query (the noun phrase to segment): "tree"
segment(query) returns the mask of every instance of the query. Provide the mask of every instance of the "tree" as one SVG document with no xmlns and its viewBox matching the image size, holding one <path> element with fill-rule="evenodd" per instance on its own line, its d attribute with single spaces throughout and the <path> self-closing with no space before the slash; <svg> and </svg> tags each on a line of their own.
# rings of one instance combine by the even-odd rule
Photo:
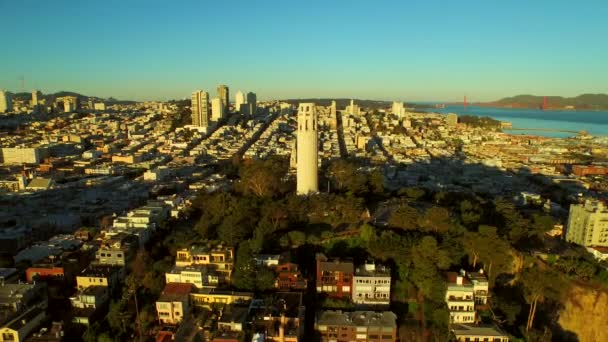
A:
<svg viewBox="0 0 608 342">
<path fill-rule="evenodd" d="M 285 191 L 284 184 L 281 180 L 287 172 L 287 165 L 284 159 L 274 158 L 263 160 L 249 160 L 243 163 L 240 169 L 240 178 L 239 187 L 242 192 L 247 195 L 253 195 L 257 197 L 264 198 L 273 197 Z"/>
<path fill-rule="evenodd" d="M 389 217 L 388 224 L 393 227 L 399 228 L 405 230 L 413 230 L 418 228 L 418 222 L 420 215 L 418 211 L 414 208 L 404 203 L 399 206 Z"/>
<path fill-rule="evenodd" d="M 298 231 L 291 231 L 287 234 L 288 236 L 292 247 L 297 247 L 305 243 L 306 243 L 306 235 L 304 232 Z"/>
<path fill-rule="evenodd" d="M 256 271 L 257 271 L 253 253 L 248 241 L 244 241 L 239 244 L 235 266 L 235 270 L 233 278 L 233 284 L 239 289 L 251 291 L 255 290 L 256 286 Z"/>
<path fill-rule="evenodd" d="M 445 233 L 449 230 L 450 226 L 450 220 L 449 213 L 446 209 L 441 207 L 433 206 L 426 210 L 423 216 L 419 217 L 418 224 L 423 230 L 430 231 L 437 233 Z"/>
<path fill-rule="evenodd" d="M 463 244 L 468 255 L 470 263 L 476 268 L 478 262 L 483 262 L 490 284 L 492 284 L 497 275 L 501 273 L 507 272 L 512 268 L 513 262 L 512 249 L 509 243 L 500 238 L 495 227 L 481 225 L 478 232 L 466 232 L 463 237 Z"/>
<path fill-rule="evenodd" d="M 479 222 L 481 218 L 481 210 L 477 204 L 473 204 L 470 200 L 463 200 L 460 204 L 460 212 L 462 223 L 467 226 L 476 226 Z"/>
<path fill-rule="evenodd" d="M 524 295 L 527 302 L 530 305 L 526 327 L 526 331 L 530 331 L 533 325 L 537 309 L 538 303 L 542 303 L 547 299 L 551 299 L 556 300 L 560 299 L 563 292 L 565 290 L 566 284 L 559 274 L 549 269 L 540 270 L 540 267 L 535 266 L 525 269 L 521 278 L 524 291 Z"/>
<path fill-rule="evenodd" d="M 266 291 L 274 288 L 275 280 L 276 276 L 271 270 L 265 267 L 261 267 L 257 273 L 256 282 L 256 289 L 260 291 Z"/>
<path fill-rule="evenodd" d="M 379 195 L 384 193 L 384 176 L 381 170 L 375 169 L 369 174 L 368 183 L 370 192 Z"/>
<path fill-rule="evenodd" d="M 367 191 L 367 179 L 364 173 L 358 171 L 357 167 L 353 162 L 343 159 L 339 159 L 332 161 L 328 168 L 328 174 L 330 179 L 334 185 L 334 187 L 340 191 L 345 191 L 354 194 L 360 194 Z"/>
<path fill-rule="evenodd" d="M 376 237 L 375 228 L 372 226 L 366 223 L 361 226 L 360 231 L 360 236 L 361 240 L 367 244 L 368 243 L 373 239 Z"/>
</svg>

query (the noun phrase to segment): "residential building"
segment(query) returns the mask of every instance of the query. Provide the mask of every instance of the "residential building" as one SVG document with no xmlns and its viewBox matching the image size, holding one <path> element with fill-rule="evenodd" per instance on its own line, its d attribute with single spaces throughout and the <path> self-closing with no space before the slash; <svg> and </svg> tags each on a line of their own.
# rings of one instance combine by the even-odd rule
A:
<svg viewBox="0 0 608 342">
<path fill-rule="evenodd" d="M 458 342 L 471 342 L 476 341 L 499 342 L 509 342 L 509 335 L 507 334 L 497 327 L 493 325 L 458 324 L 452 324 L 450 327 Z"/>
<path fill-rule="evenodd" d="M 29 308 L 18 316 L 9 321 L 0 327 L 0 342 L 23 342 L 26 338 L 29 335 L 43 322 L 46 317 L 46 308 L 38 306 L 34 306 Z"/>
<path fill-rule="evenodd" d="M 595 246 L 608 247 L 608 208 L 604 202 L 593 199 L 588 199 L 582 204 L 571 204 L 569 214 L 566 236 L 566 240 L 586 247 Z"/>
<path fill-rule="evenodd" d="M 453 127 L 457 125 L 458 123 L 458 115 L 454 113 L 448 113 L 446 117 L 446 121 L 447 125 Z"/>
<path fill-rule="evenodd" d="M 114 236 L 111 236 L 103 240 L 100 247 L 96 252 L 96 263 L 100 265 L 114 265 L 125 266 L 132 258 L 135 254 L 138 245 L 138 241 L 136 236 L 124 233 L 120 233 Z"/>
<path fill-rule="evenodd" d="M 34 147 L 2 147 L 0 150 L 0 164 L 39 164 L 41 161 L 48 153 L 46 148 Z"/>
<path fill-rule="evenodd" d="M 299 269 L 297 264 L 293 263 L 283 263 L 276 266 L 275 270 L 277 273 L 277 277 L 275 283 L 275 287 L 281 291 L 300 290 L 306 290 L 307 286 L 307 280 L 303 276 Z"/>
<path fill-rule="evenodd" d="M 297 194 L 302 195 L 306 195 L 318 192 L 318 146 L 317 115 L 314 103 L 300 103 L 297 118 L 297 158 L 296 162 L 297 174 Z"/>
<path fill-rule="evenodd" d="M 12 101 L 12 97 L 10 93 L 4 90 L 0 90 L 0 113 L 4 113 L 13 111 Z"/>
<path fill-rule="evenodd" d="M 101 102 L 96 102 L 98 103 L 94 103 L 94 110 L 99 111 L 104 111 L 106 110 L 106 106 L 105 103 Z"/>
<path fill-rule="evenodd" d="M 165 287 L 156 303 L 156 307 L 159 321 L 162 324 L 170 324 L 172 325 L 177 324 L 183 320 L 185 315 L 190 311 L 190 300 L 189 296 L 192 291 L 192 284 L 176 283 L 168 283 Z"/>
<path fill-rule="evenodd" d="M 241 106 L 245 104 L 246 103 L 246 99 L 244 93 L 240 90 L 236 92 L 235 97 L 235 111 L 241 111 Z"/>
<path fill-rule="evenodd" d="M 247 292 L 239 292 L 206 288 L 205 288 L 196 292 L 192 292 L 190 296 L 193 305 L 201 307 L 210 307 L 216 304 L 228 305 L 229 304 L 248 304 L 253 298 L 253 293 Z"/>
<path fill-rule="evenodd" d="M 211 121 L 215 121 L 216 122 L 224 118 L 225 114 L 225 110 L 226 110 L 221 98 L 214 98 L 211 102 Z"/>
<path fill-rule="evenodd" d="M 196 127 L 209 127 L 209 94 L 201 90 L 198 90 L 192 93 L 191 102 L 192 121 L 192 125 Z"/>
<path fill-rule="evenodd" d="M 73 318 L 72 322 L 79 324 L 89 325 L 102 317 L 106 312 L 109 302 L 109 289 L 105 286 L 95 285 L 97 286 L 90 286 L 77 292 L 75 296 L 70 298 L 70 300 L 73 310 Z"/>
<path fill-rule="evenodd" d="M 483 268 L 478 272 L 468 272 L 467 276 L 473 284 L 474 296 L 474 300 L 476 305 L 486 305 L 488 300 L 489 294 L 489 284 L 487 276 L 485 274 Z"/>
<path fill-rule="evenodd" d="M 40 103 L 40 100 L 42 100 L 42 93 L 38 90 L 33 90 L 32 93 L 31 103 L 32 108 L 36 108 Z M 1 98 L 0 101 L 1 103 Z"/>
<path fill-rule="evenodd" d="M 469 281 L 463 273 L 447 272 L 447 279 L 446 302 L 450 313 L 450 323 L 473 323 L 475 320 L 475 312 L 474 287 L 470 280 Z"/>
<path fill-rule="evenodd" d="M 197 245 L 178 250 L 176 258 L 176 266 L 205 265 L 209 265 L 223 277 L 219 282 L 230 282 L 234 266 L 234 248 L 229 246 L 225 246 L 221 244 L 214 246 L 210 244 L 205 245 Z"/>
<path fill-rule="evenodd" d="M 286 342 L 294 342 L 303 341 L 305 307 L 302 302 L 302 294 L 290 292 L 279 292 L 270 297 L 266 298 L 254 299 L 249 308 L 249 316 L 252 323 L 252 328 L 253 332 L 265 332 L 265 341 Z"/>
<path fill-rule="evenodd" d="M 218 286 L 220 277 L 216 271 L 208 265 L 193 265 L 189 266 L 176 266 L 169 272 L 165 273 L 166 283 L 189 283 L 194 285 L 196 289 L 209 288 L 214 288 Z"/>
<path fill-rule="evenodd" d="M 402 102 L 393 102 L 392 107 L 392 113 L 398 117 L 398 118 L 402 118 L 404 116 L 405 112 L 404 103 Z"/>
<path fill-rule="evenodd" d="M 230 105 L 229 96 L 229 87 L 225 85 L 218 85 L 217 89 L 217 93 L 222 105 L 222 113 L 224 112 L 228 112 L 229 110 L 229 103 Z"/>
<path fill-rule="evenodd" d="M 344 298 L 351 298 L 353 276 L 354 274 L 354 264 L 350 261 L 340 261 L 339 259 L 329 260 L 324 254 L 316 254 L 316 289 L 318 293 L 326 293 L 329 297 Z"/>
<path fill-rule="evenodd" d="M 282 257 L 278 254 L 262 254 L 254 257 L 255 263 L 259 266 L 264 266 L 269 268 L 273 268 L 279 265 L 281 258 Z"/>
<path fill-rule="evenodd" d="M 218 321 L 218 330 L 221 332 L 241 332 L 245 330 L 249 310 L 248 306 L 228 305 L 222 311 Z"/>
<path fill-rule="evenodd" d="M 315 325 L 316 330 L 320 335 L 321 342 L 340 341 L 363 341 L 386 342 L 393 342 L 397 340 L 397 316 L 391 311 L 376 312 L 370 311 L 359 311 L 351 312 L 333 311 L 329 310 L 320 312 Z"/>
<path fill-rule="evenodd" d="M 257 98 L 256 94 L 252 92 L 248 92 L 246 96 L 247 103 L 246 101 L 247 112 L 246 115 L 253 116 L 257 114 Z"/>
<path fill-rule="evenodd" d="M 379 306 L 390 306 L 390 297 L 391 281 L 390 268 L 370 262 L 365 264 L 361 267 L 357 268 L 353 277 L 352 298 L 353 302 L 357 304 Z"/>
<path fill-rule="evenodd" d="M 96 286 L 96 285 L 108 287 L 110 292 L 113 292 L 121 283 L 125 276 L 125 271 L 123 266 L 92 265 L 83 270 L 76 278 L 76 282 L 77 288 L 81 290 L 91 286 Z"/>
</svg>

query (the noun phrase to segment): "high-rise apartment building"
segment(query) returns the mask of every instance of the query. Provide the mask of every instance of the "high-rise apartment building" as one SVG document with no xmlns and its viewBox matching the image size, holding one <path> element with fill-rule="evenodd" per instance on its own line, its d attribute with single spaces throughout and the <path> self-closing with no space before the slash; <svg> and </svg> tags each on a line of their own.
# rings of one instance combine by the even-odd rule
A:
<svg viewBox="0 0 608 342">
<path fill-rule="evenodd" d="M 405 113 L 405 109 L 404 104 L 403 102 L 393 102 L 392 107 L 392 113 L 398 117 L 398 118 L 402 118 L 403 117 Z"/>
<path fill-rule="evenodd" d="M 33 90 L 32 93 L 31 106 L 35 108 L 38 104 L 39 106 L 39 102 L 42 96 L 42 93 L 38 90 Z"/>
<path fill-rule="evenodd" d="M 241 111 L 241 106 L 246 103 L 246 99 L 244 93 L 240 90 L 236 92 L 235 99 L 235 111 Z"/>
<path fill-rule="evenodd" d="M 8 91 L 0 90 L 0 113 L 3 113 L 12 111 L 12 100 L 11 95 Z"/>
<path fill-rule="evenodd" d="M 252 92 L 248 92 L 246 97 L 247 103 L 247 115 L 254 116 L 257 112 L 257 98 L 256 94 Z"/>
<path fill-rule="evenodd" d="M 456 126 L 458 123 L 458 115 L 454 113 L 448 113 L 446 117 L 446 121 L 448 126 Z"/>
<path fill-rule="evenodd" d="M 219 98 L 214 98 L 211 102 L 211 120 L 214 121 L 218 121 L 224 117 L 226 107 L 224 106 L 223 101 L 222 99 L 218 97 Z"/>
<path fill-rule="evenodd" d="M 229 109 L 229 103 L 230 105 L 229 96 L 229 87 L 225 85 L 218 85 L 217 90 L 218 97 L 220 98 L 224 108 L 223 109 L 226 113 Z"/>
<path fill-rule="evenodd" d="M 198 90 L 192 93 L 191 102 L 192 120 L 192 124 L 197 127 L 208 127 L 209 123 L 209 96 L 207 92 L 200 90 Z"/>
<path fill-rule="evenodd" d="M 573 204 L 570 206 L 567 230 L 566 235 L 566 240 L 584 246 L 599 246 L 608 247 L 608 208 L 604 202 L 592 199 L 587 199 L 584 204 Z"/>
<path fill-rule="evenodd" d="M 297 193 L 301 195 L 306 195 L 318 192 L 318 144 L 317 117 L 314 103 L 300 103 L 297 116 L 297 158 L 296 162 L 297 166 Z"/>
</svg>

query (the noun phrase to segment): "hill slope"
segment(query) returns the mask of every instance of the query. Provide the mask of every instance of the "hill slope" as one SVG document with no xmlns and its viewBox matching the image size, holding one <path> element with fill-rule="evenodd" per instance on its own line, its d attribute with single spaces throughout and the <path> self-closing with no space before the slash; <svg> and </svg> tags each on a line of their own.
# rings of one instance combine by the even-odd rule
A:
<svg viewBox="0 0 608 342">
<path fill-rule="evenodd" d="M 583 94 L 575 97 L 547 96 L 547 109 L 576 109 L 599 110 L 604 110 L 608 109 L 608 94 Z M 519 95 L 505 98 L 496 101 L 485 103 L 481 103 L 478 105 L 485 106 L 516 108 L 540 108 L 543 103 L 543 96 L 527 95 Z"/>
</svg>

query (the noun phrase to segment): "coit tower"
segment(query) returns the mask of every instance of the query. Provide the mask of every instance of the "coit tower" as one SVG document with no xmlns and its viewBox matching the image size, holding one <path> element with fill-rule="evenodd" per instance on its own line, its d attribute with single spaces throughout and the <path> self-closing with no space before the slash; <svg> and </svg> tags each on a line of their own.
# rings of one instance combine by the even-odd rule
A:
<svg viewBox="0 0 608 342">
<path fill-rule="evenodd" d="M 297 173 L 297 194 L 302 195 L 306 195 L 318 192 L 318 147 L 317 124 L 317 117 L 314 103 L 300 103 L 297 116 Z"/>
</svg>

